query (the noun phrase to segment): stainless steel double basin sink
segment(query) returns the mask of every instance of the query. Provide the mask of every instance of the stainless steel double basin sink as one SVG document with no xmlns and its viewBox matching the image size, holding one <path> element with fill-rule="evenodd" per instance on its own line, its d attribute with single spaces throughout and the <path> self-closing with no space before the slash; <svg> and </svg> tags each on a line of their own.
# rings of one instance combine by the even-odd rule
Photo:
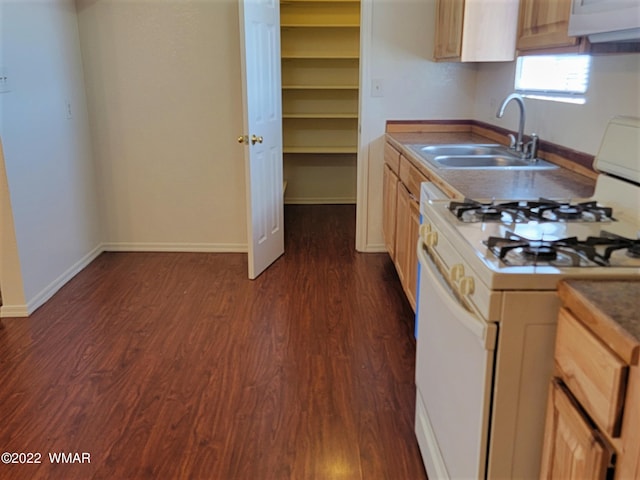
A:
<svg viewBox="0 0 640 480">
<path fill-rule="evenodd" d="M 440 145 L 409 145 L 410 149 L 432 166 L 438 169 L 488 169 L 511 170 L 549 170 L 559 167 L 541 159 L 523 159 L 519 153 L 505 146 L 497 144 L 442 144 Z"/>
</svg>

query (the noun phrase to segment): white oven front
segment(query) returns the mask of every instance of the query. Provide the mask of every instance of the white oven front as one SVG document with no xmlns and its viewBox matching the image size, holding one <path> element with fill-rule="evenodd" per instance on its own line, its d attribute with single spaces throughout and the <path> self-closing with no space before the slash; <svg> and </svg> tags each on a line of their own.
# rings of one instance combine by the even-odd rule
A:
<svg viewBox="0 0 640 480">
<path fill-rule="evenodd" d="M 559 304 L 554 290 L 491 290 L 483 280 L 490 271 L 484 262 L 470 262 L 477 257 L 463 255 L 462 249 L 469 239 L 456 237 L 451 225 L 440 222 L 437 208 L 441 203 L 422 202 L 423 221 L 417 246 L 420 265 L 417 315 L 416 380 L 417 389 L 415 431 L 428 476 L 435 479 L 538 478 L 539 472 L 547 389 L 551 374 L 556 321 Z"/>
<path fill-rule="evenodd" d="M 420 267 L 419 296 L 421 304 L 419 311 L 416 369 L 417 398 L 416 407 L 416 434 L 429 478 L 483 478 L 485 474 L 495 343 L 497 325 L 487 322 L 462 301 L 458 283 L 448 281 L 443 275 L 456 277 L 456 272 L 444 271 L 447 267 L 427 253 L 424 243 L 420 241 L 418 247 Z"/>
</svg>

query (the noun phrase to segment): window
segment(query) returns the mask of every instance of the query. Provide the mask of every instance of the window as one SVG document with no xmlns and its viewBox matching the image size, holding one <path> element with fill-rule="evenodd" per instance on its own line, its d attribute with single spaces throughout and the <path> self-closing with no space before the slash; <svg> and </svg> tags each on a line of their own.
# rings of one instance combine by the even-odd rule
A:
<svg viewBox="0 0 640 480">
<path fill-rule="evenodd" d="M 588 86 L 591 58 L 587 55 L 544 55 L 542 56 L 533 56 L 519 57 L 517 62 L 515 84 L 515 89 L 525 97 L 536 98 L 582 104 L 585 103 L 585 96 Z"/>
</svg>

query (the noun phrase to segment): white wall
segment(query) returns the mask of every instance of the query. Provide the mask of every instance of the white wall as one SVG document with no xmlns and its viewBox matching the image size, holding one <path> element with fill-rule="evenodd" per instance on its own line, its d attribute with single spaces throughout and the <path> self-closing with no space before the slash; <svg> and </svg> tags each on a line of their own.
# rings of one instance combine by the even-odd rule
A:
<svg viewBox="0 0 640 480">
<path fill-rule="evenodd" d="M 95 155 L 98 165 L 106 229 L 107 249 L 162 249 L 245 250 L 246 241 L 243 150 L 234 142 L 242 127 L 237 0 L 184 1 L 140 0 L 136 2 L 77 0 L 78 11 Z M 358 249 L 382 250 L 381 203 L 384 126 L 386 119 L 469 118 L 474 110 L 475 66 L 431 63 L 434 0 L 363 0 L 362 96 L 360 166 L 370 186 L 360 185 Z M 372 78 L 383 80 L 384 97 L 371 97 L 370 87 Z"/>
<path fill-rule="evenodd" d="M 435 20 L 435 0 L 362 0 L 362 17 L 363 40 L 362 48 L 361 115 L 360 176 L 367 179 L 368 185 L 360 185 L 358 210 L 359 222 L 357 246 L 360 251 L 384 251 L 382 232 L 382 181 L 385 122 L 389 120 L 432 119 L 464 119 L 473 117 L 475 88 L 475 66 L 452 63 L 436 63 L 431 61 Z M 372 97 L 371 83 L 374 79 L 382 83 L 383 97 Z"/>
<path fill-rule="evenodd" d="M 242 107 L 238 7 L 237 0 L 178 1 L 156 0 L 120 1 L 113 0 L 78 0 L 77 4 L 95 156 L 98 166 L 101 200 L 104 211 L 106 249 L 246 251 L 244 151 L 235 141 L 242 132 Z"/>
<path fill-rule="evenodd" d="M 100 251 L 100 222 L 95 193 L 96 187 L 94 166 L 92 159 L 77 23 L 73 0 L 23 1 L 2 0 L 0 22 L 2 26 L 2 65 L 8 75 L 11 91 L 0 95 L 0 134 L 3 144 L 6 176 L 3 180 L 9 191 L 13 218 L 7 215 L 6 192 L 2 184 L 3 240 L 11 234 L 4 230 L 14 222 L 16 244 L 3 242 L 0 285 L 3 296 L 2 316 L 21 316 L 32 312 Z M 11 272 L 4 268 L 9 265 Z"/>
<path fill-rule="evenodd" d="M 596 154 L 607 123 L 612 116 L 619 115 L 640 116 L 640 54 L 593 55 L 590 82 L 584 105 L 579 105 L 531 99 L 525 99 L 526 109 L 525 133 L 536 132 L 542 139 L 580 151 L 591 154 Z M 512 130 L 517 130 L 519 109 L 514 105 L 508 107 L 502 119 L 496 118 L 496 112 L 503 98 L 512 92 L 515 72 L 515 61 L 503 64 L 481 64 L 478 69 L 474 118 Z"/>
</svg>

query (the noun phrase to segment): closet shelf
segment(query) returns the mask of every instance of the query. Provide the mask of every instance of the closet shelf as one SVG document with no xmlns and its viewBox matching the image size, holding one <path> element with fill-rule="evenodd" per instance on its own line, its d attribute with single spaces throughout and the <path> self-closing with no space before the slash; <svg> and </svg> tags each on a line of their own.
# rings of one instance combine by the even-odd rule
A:
<svg viewBox="0 0 640 480">
<path fill-rule="evenodd" d="M 357 154 L 360 30 L 360 1 L 305 0 L 301 1 L 281 0 L 281 50 L 284 153 L 309 154 Z"/>
<path fill-rule="evenodd" d="M 281 23 L 281 28 L 359 28 L 359 24 L 324 24 L 302 23 Z"/>
<path fill-rule="evenodd" d="M 292 146 L 290 147 L 284 146 L 283 153 L 296 154 L 353 154 L 357 153 L 357 146 L 349 146 L 345 147 L 343 146 L 337 147 L 315 146 L 300 147 L 296 146 Z"/>
<path fill-rule="evenodd" d="M 282 90 L 359 90 L 359 86 L 355 85 L 321 85 L 282 85 Z"/>
<path fill-rule="evenodd" d="M 358 119 L 358 113 L 283 113 L 283 118 L 298 119 L 303 119 L 307 118 L 312 119 Z"/>
<path fill-rule="evenodd" d="M 311 60 L 315 59 L 319 60 L 336 59 L 359 59 L 359 54 L 349 54 L 351 53 L 343 54 L 330 53 L 322 54 L 318 54 L 314 53 L 310 54 L 292 54 L 282 53 L 281 58 L 284 59 L 306 59 Z"/>
</svg>

